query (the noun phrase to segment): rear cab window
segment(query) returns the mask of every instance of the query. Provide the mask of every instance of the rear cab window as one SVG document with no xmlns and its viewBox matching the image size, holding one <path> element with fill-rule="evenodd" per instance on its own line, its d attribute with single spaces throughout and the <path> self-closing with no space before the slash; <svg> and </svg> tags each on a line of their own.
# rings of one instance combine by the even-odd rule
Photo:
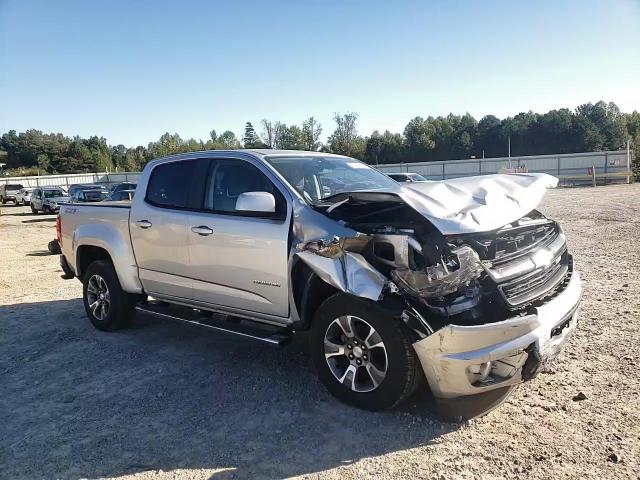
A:
<svg viewBox="0 0 640 480">
<path fill-rule="evenodd" d="M 153 170 L 150 177 L 145 198 L 146 202 L 152 205 L 164 208 L 185 209 L 189 207 L 193 181 L 196 168 L 197 160 L 181 160 L 156 166 Z"/>
</svg>

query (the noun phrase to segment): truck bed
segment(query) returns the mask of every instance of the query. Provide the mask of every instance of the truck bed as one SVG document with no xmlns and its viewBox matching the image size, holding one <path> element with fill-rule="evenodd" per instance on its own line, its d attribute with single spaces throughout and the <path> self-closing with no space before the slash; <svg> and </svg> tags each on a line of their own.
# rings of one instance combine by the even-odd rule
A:
<svg viewBox="0 0 640 480">
<path fill-rule="evenodd" d="M 62 253 L 71 269 L 77 276 L 80 263 L 80 259 L 76 258 L 76 254 L 83 251 L 82 247 L 86 244 L 88 248 L 97 247 L 106 250 L 117 267 L 116 271 L 131 271 L 131 275 L 125 275 L 129 278 L 120 278 L 123 287 L 127 291 L 134 292 L 140 290 L 139 282 L 129 285 L 130 279 L 137 279 L 137 269 L 130 237 L 129 220 L 131 206 L 129 202 L 113 202 L 79 203 L 61 204 L 60 211 L 60 240 Z"/>
</svg>

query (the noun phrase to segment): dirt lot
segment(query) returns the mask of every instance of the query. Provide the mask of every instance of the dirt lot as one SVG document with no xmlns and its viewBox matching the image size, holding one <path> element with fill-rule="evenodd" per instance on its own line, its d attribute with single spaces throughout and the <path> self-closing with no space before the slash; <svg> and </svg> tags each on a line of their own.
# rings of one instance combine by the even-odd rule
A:
<svg viewBox="0 0 640 480">
<path fill-rule="evenodd" d="M 580 327 L 553 368 L 519 389 L 507 403 L 484 418 L 459 425 L 439 423 L 429 411 L 429 396 L 423 395 L 398 411 L 370 414 L 340 404 L 327 394 L 315 377 L 300 338 L 285 350 L 251 343 L 197 328 L 139 316 L 133 328 L 112 334 L 95 331 L 84 316 L 79 282 L 62 280 L 57 256 L 48 256 L 45 244 L 55 236 L 53 216 L 32 216 L 26 207 L 5 206 L 0 217 L 0 478 L 160 477 L 165 478 L 279 478 L 287 477 L 368 478 L 638 478 L 640 474 L 640 267 L 640 185 L 551 190 L 542 211 L 562 221 L 585 285 Z M 587 396 L 583 401 L 572 400 L 581 391 Z"/>
</svg>

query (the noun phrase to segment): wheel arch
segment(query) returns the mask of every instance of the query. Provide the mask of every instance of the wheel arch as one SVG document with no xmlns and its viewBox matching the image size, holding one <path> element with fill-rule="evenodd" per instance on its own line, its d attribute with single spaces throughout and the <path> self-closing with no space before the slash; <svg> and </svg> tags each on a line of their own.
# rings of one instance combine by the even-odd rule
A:
<svg viewBox="0 0 640 480">
<path fill-rule="evenodd" d="M 124 291 L 130 293 L 144 293 L 139 279 L 137 265 L 133 256 L 130 239 L 114 228 L 108 225 L 85 224 L 78 227 L 73 236 L 72 244 L 75 250 L 75 264 L 77 277 L 82 280 L 87 266 L 94 260 L 109 260 L 113 265 L 120 283 Z"/>
<path fill-rule="evenodd" d="M 107 260 L 113 264 L 113 261 L 108 251 L 104 248 L 99 246 L 86 244 L 88 245 L 80 245 L 76 251 L 76 276 L 82 281 L 88 267 L 92 262 L 99 260 Z"/>
<path fill-rule="evenodd" d="M 341 291 L 320 278 L 308 265 L 301 261 L 297 261 L 292 268 L 291 277 L 294 302 L 300 319 L 293 325 L 294 329 L 304 330 L 309 328 L 315 312 L 320 305 L 328 298 L 333 295 Z"/>
</svg>

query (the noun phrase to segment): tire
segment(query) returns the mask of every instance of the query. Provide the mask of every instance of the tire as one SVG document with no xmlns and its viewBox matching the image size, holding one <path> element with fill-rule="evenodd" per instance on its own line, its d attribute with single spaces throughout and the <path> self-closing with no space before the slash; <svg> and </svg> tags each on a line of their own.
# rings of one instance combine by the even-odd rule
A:
<svg viewBox="0 0 640 480">
<path fill-rule="evenodd" d="M 130 295 L 122 290 L 114 268 L 111 262 L 107 260 L 99 260 L 91 263 L 86 270 L 83 281 L 83 301 L 86 313 L 95 328 L 102 331 L 113 331 L 127 326 L 135 315 L 134 304 L 135 295 Z M 97 307 L 93 302 L 98 302 Z"/>
<path fill-rule="evenodd" d="M 57 239 L 55 239 L 48 243 L 48 250 L 51 254 L 56 255 L 62 254 L 61 253 L 60 245 Z"/>
<path fill-rule="evenodd" d="M 42 211 L 43 214 L 49 214 L 51 213 L 49 207 L 46 205 L 44 205 Z"/>
<path fill-rule="evenodd" d="M 30 204 L 31 210 L 32 213 L 34 214 L 38 214 L 38 210 L 32 205 L 34 204 Z"/>
<path fill-rule="evenodd" d="M 394 408 L 413 394 L 424 378 L 420 364 L 412 345 L 413 341 L 411 331 L 398 320 L 385 313 L 373 303 L 340 292 L 328 298 L 317 310 L 311 326 L 311 354 L 320 379 L 330 393 L 343 402 L 362 409 L 376 411 Z M 341 342 L 344 348 L 336 348 Z M 327 351 L 331 357 L 324 358 Z M 345 334 L 351 330 L 351 337 Z M 332 342 L 326 345 L 325 340 Z M 371 336 L 371 328 L 375 331 Z M 355 364 L 359 359 L 361 364 Z M 350 368 L 352 373 L 346 373 Z"/>
<path fill-rule="evenodd" d="M 7 202 L 6 198 L 2 197 L 2 201 L 1 199 L 3 205 L 5 205 Z"/>
</svg>

